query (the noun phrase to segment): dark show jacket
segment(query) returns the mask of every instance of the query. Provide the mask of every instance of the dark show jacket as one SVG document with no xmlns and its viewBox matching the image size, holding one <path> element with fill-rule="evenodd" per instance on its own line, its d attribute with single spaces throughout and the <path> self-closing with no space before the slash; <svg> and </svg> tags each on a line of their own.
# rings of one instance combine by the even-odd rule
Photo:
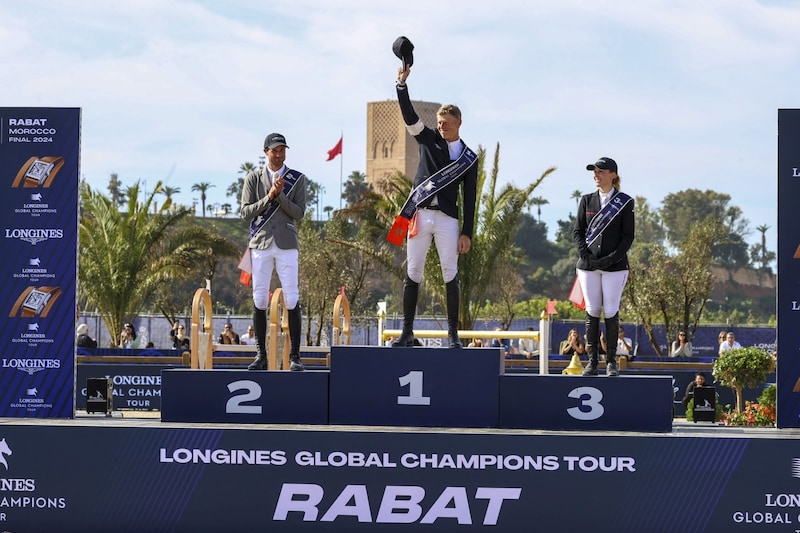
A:
<svg viewBox="0 0 800 533">
<path fill-rule="evenodd" d="M 580 257 L 577 263 L 577 268 L 583 270 L 621 271 L 629 269 L 627 253 L 633 243 L 635 230 L 634 207 L 634 200 L 630 201 L 623 209 L 611 222 L 590 248 L 586 244 L 586 235 L 588 226 L 592 219 L 600 210 L 600 193 L 596 192 L 582 196 L 579 205 L 577 217 L 573 232 L 573 238 L 578 247 Z M 589 266 L 589 258 L 593 258 L 601 262 L 602 266 Z"/>
<path fill-rule="evenodd" d="M 476 162 L 464 173 L 462 177 L 441 190 L 437 194 L 439 209 L 447 215 L 458 219 L 458 197 L 459 183 L 463 181 L 464 185 L 463 224 L 460 234 L 472 238 L 475 221 L 475 212 L 478 168 Z M 420 161 L 414 181 L 415 187 L 423 182 L 430 176 L 451 163 L 448 144 L 438 131 L 425 126 L 421 132 L 415 137 L 419 145 L 419 157 Z M 416 125 L 420 120 L 411 103 L 407 87 L 398 85 L 397 90 L 398 100 L 405 124 L 409 126 Z"/>
</svg>

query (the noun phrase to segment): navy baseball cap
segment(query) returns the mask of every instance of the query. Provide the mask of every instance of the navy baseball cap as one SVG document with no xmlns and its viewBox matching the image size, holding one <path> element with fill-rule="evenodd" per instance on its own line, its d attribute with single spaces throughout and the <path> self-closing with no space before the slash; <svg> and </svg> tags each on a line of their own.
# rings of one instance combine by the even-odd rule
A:
<svg viewBox="0 0 800 533">
<path fill-rule="evenodd" d="M 617 163 L 613 159 L 606 157 L 601 157 L 594 163 L 586 165 L 586 170 L 593 171 L 596 169 L 605 170 L 609 170 L 614 172 L 618 172 Z"/>
<path fill-rule="evenodd" d="M 288 147 L 285 138 L 282 134 L 276 133 L 270 133 L 266 138 L 264 144 L 264 149 L 272 149 L 278 146 L 282 145 Z"/>
<path fill-rule="evenodd" d="M 392 48 L 395 55 L 403 61 L 404 68 L 412 66 L 414 61 L 413 56 L 414 45 L 406 36 L 399 36 L 394 42 Z"/>
</svg>

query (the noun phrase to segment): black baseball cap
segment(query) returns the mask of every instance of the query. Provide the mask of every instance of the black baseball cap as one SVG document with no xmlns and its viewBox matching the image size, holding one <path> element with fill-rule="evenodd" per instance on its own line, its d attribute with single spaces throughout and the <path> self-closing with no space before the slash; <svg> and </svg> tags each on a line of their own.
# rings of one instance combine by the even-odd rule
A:
<svg viewBox="0 0 800 533">
<path fill-rule="evenodd" d="M 414 61 L 413 56 L 414 45 L 406 36 L 400 36 L 394 41 L 392 49 L 396 56 L 403 61 L 404 68 L 412 66 Z"/>
<path fill-rule="evenodd" d="M 605 170 L 609 170 L 614 172 L 618 172 L 617 163 L 612 159 L 608 157 L 601 157 L 594 163 L 589 164 L 586 166 L 586 170 L 593 171 L 596 169 Z"/>
<path fill-rule="evenodd" d="M 277 133 L 270 133 L 266 138 L 264 144 L 264 149 L 271 149 L 282 145 L 288 147 L 285 137 L 281 134 Z"/>
</svg>

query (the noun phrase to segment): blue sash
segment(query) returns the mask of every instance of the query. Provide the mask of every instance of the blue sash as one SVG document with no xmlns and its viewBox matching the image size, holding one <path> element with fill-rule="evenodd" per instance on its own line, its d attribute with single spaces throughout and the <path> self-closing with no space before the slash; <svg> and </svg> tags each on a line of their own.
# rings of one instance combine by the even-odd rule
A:
<svg viewBox="0 0 800 533">
<path fill-rule="evenodd" d="M 409 224 L 419 205 L 436 195 L 439 191 L 459 179 L 477 160 L 477 155 L 465 145 L 461 155 L 454 161 L 432 175 L 413 189 L 396 219 L 387 237 L 387 241 L 400 246 L 408 231 Z"/>
<path fill-rule="evenodd" d="M 618 191 L 610 200 L 592 219 L 587 228 L 586 237 L 587 246 L 591 246 L 594 242 L 602 233 L 616 216 L 620 214 L 623 209 L 632 199 L 630 196 L 624 193 Z"/>
<path fill-rule="evenodd" d="M 249 240 L 253 238 L 260 230 L 271 218 L 280 206 L 277 202 L 273 202 L 265 211 L 259 215 L 250 223 Z M 299 179 L 302 173 L 288 168 L 283 176 L 284 180 L 285 180 L 282 192 L 288 196 L 292 189 Z M 266 173 L 266 170 L 261 171 Z"/>
</svg>

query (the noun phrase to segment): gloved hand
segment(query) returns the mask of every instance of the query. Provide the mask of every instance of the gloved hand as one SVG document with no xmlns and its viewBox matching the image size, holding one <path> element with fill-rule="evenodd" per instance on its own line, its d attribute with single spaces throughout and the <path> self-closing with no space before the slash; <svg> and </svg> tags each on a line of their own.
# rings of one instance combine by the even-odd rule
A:
<svg viewBox="0 0 800 533">
<path fill-rule="evenodd" d="M 590 259 L 589 262 L 590 267 L 596 269 L 603 270 L 609 267 L 614 264 L 613 255 L 609 255 L 601 258 Z"/>
</svg>

